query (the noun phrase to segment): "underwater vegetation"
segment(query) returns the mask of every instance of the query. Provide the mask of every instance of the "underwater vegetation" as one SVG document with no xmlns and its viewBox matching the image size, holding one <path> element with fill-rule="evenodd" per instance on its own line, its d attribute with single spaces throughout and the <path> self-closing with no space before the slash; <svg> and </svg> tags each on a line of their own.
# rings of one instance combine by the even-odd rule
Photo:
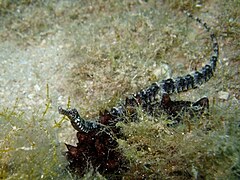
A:
<svg viewBox="0 0 240 180">
<path fill-rule="evenodd" d="M 0 35 L 1 43 L 14 41 L 22 49 L 41 44 L 47 39 L 61 31 L 65 33 L 61 41 L 67 44 L 64 50 L 64 58 L 74 63 L 67 75 L 61 81 L 61 87 L 50 87 L 50 89 L 60 88 L 61 95 L 70 97 L 72 103 L 58 104 L 54 101 L 55 95 L 47 91 L 46 103 L 33 107 L 31 111 L 23 110 L 23 107 L 33 106 L 29 103 L 24 104 L 19 100 L 12 106 L 6 106 L 1 100 L 0 115 L 0 179 L 77 179 L 79 171 L 83 179 L 103 179 L 110 178 L 139 179 L 240 179 L 240 152 L 239 67 L 240 58 L 239 53 L 239 15 L 240 2 L 234 0 L 230 3 L 223 1 L 210 1 L 206 0 L 197 2 L 190 1 L 132 1 L 128 0 L 118 1 L 73 1 L 37 1 L 23 0 L 19 1 L 3 0 L 0 4 Z M 220 64 L 213 78 L 204 87 L 179 95 L 174 96 L 173 100 L 195 101 L 200 97 L 207 95 L 209 99 L 209 113 L 191 118 L 186 114 L 181 115 L 182 122 L 177 125 L 168 126 L 170 122 L 166 114 L 156 117 L 141 112 L 138 108 L 138 122 L 120 122 L 115 125 L 121 131 L 121 137 L 115 137 L 111 145 L 104 141 L 101 137 L 109 138 L 109 133 L 95 134 L 86 134 L 74 131 L 69 120 L 58 114 L 57 106 L 76 107 L 85 118 L 94 117 L 98 112 L 111 107 L 131 93 L 135 92 L 162 77 L 158 67 L 172 67 L 178 76 L 190 70 L 198 69 L 199 65 L 205 63 L 211 49 L 208 38 L 184 17 L 179 16 L 179 12 L 184 9 L 188 9 L 206 21 L 214 30 L 218 39 L 220 51 Z M 90 161 L 83 160 L 84 167 L 78 164 L 75 173 L 69 168 L 72 156 L 69 151 L 74 152 L 77 146 L 83 152 L 101 153 L 97 157 L 93 154 L 86 154 Z M 223 99 L 219 97 L 219 92 L 229 92 L 229 99 Z M 85 143 L 97 147 L 97 151 L 86 149 Z M 106 152 L 110 149 L 112 158 L 106 157 Z M 1 94 L 1 99 L 9 99 Z M 167 69 L 165 75 L 171 74 Z M 114 171 L 115 167 L 119 167 L 118 171 Z M 92 168 L 99 165 L 99 169 Z M 0 89 L 6 84 L 2 83 Z M 105 163 L 100 163 L 103 158 Z M 67 73 L 64 68 L 63 74 Z M 105 149 L 102 144 L 109 148 Z"/>
</svg>

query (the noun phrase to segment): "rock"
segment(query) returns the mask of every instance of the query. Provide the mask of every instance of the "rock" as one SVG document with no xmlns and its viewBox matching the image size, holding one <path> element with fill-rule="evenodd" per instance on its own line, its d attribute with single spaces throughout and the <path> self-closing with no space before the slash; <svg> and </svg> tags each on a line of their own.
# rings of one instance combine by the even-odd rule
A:
<svg viewBox="0 0 240 180">
<path fill-rule="evenodd" d="M 230 96 L 229 92 L 221 91 L 218 92 L 219 99 L 226 100 L 228 100 Z"/>
<path fill-rule="evenodd" d="M 163 64 L 161 65 L 153 71 L 153 75 L 154 75 L 156 79 L 161 79 L 170 78 L 172 73 L 170 68 L 167 64 Z"/>
</svg>

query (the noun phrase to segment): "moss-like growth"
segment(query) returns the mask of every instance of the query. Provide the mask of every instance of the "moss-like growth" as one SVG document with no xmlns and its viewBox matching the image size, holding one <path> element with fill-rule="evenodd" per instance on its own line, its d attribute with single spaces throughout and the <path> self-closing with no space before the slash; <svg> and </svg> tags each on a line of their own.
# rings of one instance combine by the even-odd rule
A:
<svg viewBox="0 0 240 180">
<path fill-rule="evenodd" d="M 44 116 L 38 115 L 30 115 L 18 110 L 17 105 L 16 108 L 7 108 L 1 109 L 0 116 L 0 135 L 1 139 L 0 148 L 0 178 L 17 179 L 32 179 L 41 178 L 48 179 L 64 177 L 69 177 L 65 170 L 64 164 L 66 164 L 62 154 L 61 150 L 63 146 L 59 143 L 58 138 L 58 131 L 56 128 L 52 128 L 52 120 Z"/>
<path fill-rule="evenodd" d="M 166 127 L 166 118 L 162 117 L 162 118 L 155 119 L 155 122 L 149 120 L 144 114 L 140 123 L 122 124 L 124 130 L 127 137 L 127 141 L 119 141 L 125 151 L 125 155 L 130 159 L 132 163 L 131 169 L 128 175 L 133 178 L 149 177 L 156 178 L 170 178 L 187 179 L 192 178 L 196 179 L 201 178 L 205 179 L 212 178 L 234 178 L 239 177 L 239 140 L 240 136 L 239 127 L 239 122 L 236 122 L 235 116 L 239 116 L 239 112 L 237 108 L 231 110 L 235 113 L 234 117 L 230 114 L 226 116 L 223 111 L 217 115 L 215 113 L 220 111 L 219 107 L 214 107 L 212 110 L 213 116 L 200 118 L 195 121 L 189 120 L 186 119 L 183 124 L 173 128 Z"/>
<path fill-rule="evenodd" d="M 98 113 L 97 111 L 113 106 L 120 98 L 124 99 L 126 94 L 134 92 L 156 80 L 154 72 L 163 63 L 173 67 L 176 71 L 176 75 L 180 75 L 201 65 L 206 59 L 211 48 L 208 44 L 208 35 L 202 33 L 179 12 L 179 10 L 187 9 L 203 16 L 205 22 L 211 21 L 209 25 L 214 27 L 219 41 L 222 66 L 216 74 L 214 81 L 209 81 L 205 87 L 196 91 L 191 91 L 191 98 L 188 92 L 180 97 L 189 100 L 206 95 L 212 97 L 210 103 L 211 107 L 210 116 L 198 119 L 190 120 L 186 117 L 181 125 L 174 127 L 167 127 L 166 117 L 152 118 L 143 113 L 138 123 L 120 124 L 127 138 L 118 140 L 121 149 L 125 149 L 124 154 L 130 161 L 130 171 L 125 175 L 126 179 L 139 178 L 161 178 L 165 179 L 174 178 L 184 179 L 195 178 L 220 178 L 236 179 L 240 177 L 240 165 L 239 102 L 239 34 L 239 5 L 239 1 L 234 0 L 230 2 L 220 1 L 160 1 L 156 0 L 136 1 L 129 0 L 117 1 L 60 1 L 2 0 L 0 4 L 0 41 L 15 41 L 20 45 L 41 44 L 43 40 L 53 36 L 59 31 L 64 31 L 66 36 L 62 39 L 69 53 L 65 57 L 75 63 L 64 85 L 66 96 L 74 97 L 74 101 L 87 117 Z M 77 177 L 66 170 L 67 161 L 62 153 L 66 150 L 63 143 L 59 141 L 58 136 L 64 130 L 62 125 L 63 119 L 54 124 L 49 104 L 50 100 L 48 96 L 47 107 L 33 107 L 34 111 L 30 114 L 15 107 L 6 107 L 1 103 L 0 116 L 0 179 L 73 179 Z M 230 93 L 230 100 L 222 102 L 217 97 L 217 92 L 222 90 Z M 88 179 L 94 177 L 104 179 L 100 174 L 96 173 L 91 169 L 83 178 Z M 217 103 L 213 101 L 217 99 Z"/>
</svg>

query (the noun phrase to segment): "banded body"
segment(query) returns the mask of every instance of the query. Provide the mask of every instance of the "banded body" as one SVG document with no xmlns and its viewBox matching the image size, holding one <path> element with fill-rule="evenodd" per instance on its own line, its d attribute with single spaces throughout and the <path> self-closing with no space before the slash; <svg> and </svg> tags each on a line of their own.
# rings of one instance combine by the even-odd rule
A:
<svg viewBox="0 0 240 180">
<path fill-rule="evenodd" d="M 171 78 L 153 83 L 152 85 L 144 89 L 143 89 L 127 98 L 126 98 L 125 102 L 120 103 L 119 105 L 110 109 L 110 111 L 105 110 L 103 113 L 101 111 L 99 117 L 95 118 L 94 121 L 88 121 L 81 118 L 76 109 L 65 110 L 60 107 L 59 109 L 59 113 L 65 115 L 70 119 L 73 126 L 77 131 L 89 132 L 89 131 L 103 127 L 102 125 L 113 126 L 119 121 L 122 121 L 125 116 L 130 114 L 133 118 L 136 114 L 136 108 L 141 107 L 145 111 L 153 114 L 154 109 L 161 109 L 169 115 L 173 115 L 184 109 L 193 108 L 191 109 L 198 111 L 200 108 L 200 111 L 208 106 L 208 99 L 205 97 L 195 102 L 183 101 L 171 101 L 169 95 L 174 93 L 178 93 L 199 87 L 202 84 L 208 81 L 213 75 L 215 71 L 219 55 L 219 48 L 216 36 L 212 31 L 211 33 L 211 28 L 204 22 L 200 19 L 187 12 L 184 13 L 189 17 L 194 20 L 204 28 L 210 35 L 213 50 L 210 59 L 207 64 L 198 71 L 196 71 L 181 77 Z"/>
<path fill-rule="evenodd" d="M 80 117 L 80 116 L 77 110 L 75 109 L 63 109 L 63 108 L 59 106 L 58 109 L 59 113 L 63 115 L 66 115 L 70 120 L 73 127 L 78 131 L 82 131 L 86 133 L 87 133 L 92 130 L 97 129 L 99 129 L 104 126 L 96 122 L 88 121 L 87 121 Z"/>
</svg>

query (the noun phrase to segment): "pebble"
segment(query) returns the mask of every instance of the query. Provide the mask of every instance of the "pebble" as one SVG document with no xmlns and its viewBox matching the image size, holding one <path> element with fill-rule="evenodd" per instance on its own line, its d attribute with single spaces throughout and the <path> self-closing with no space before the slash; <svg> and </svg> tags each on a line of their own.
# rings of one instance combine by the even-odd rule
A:
<svg viewBox="0 0 240 180">
<path fill-rule="evenodd" d="M 218 94 L 219 99 L 226 100 L 228 100 L 230 96 L 229 92 L 223 91 L 219 91 Z"/>
<path fill-rule="evenodd" d="M 153 71 L 153 73 L 157 80 L 158 79 L 170 78 L 172 73 L 171 72 L 171 68 L 166 64 L 161 64 L 160 66 Z"/>
<path fill-rule="evenodd" d="M 37 83 L 34 87 L 35 91 L 40 91 L 41 89 L 39 85 Z"/>
</svg>

